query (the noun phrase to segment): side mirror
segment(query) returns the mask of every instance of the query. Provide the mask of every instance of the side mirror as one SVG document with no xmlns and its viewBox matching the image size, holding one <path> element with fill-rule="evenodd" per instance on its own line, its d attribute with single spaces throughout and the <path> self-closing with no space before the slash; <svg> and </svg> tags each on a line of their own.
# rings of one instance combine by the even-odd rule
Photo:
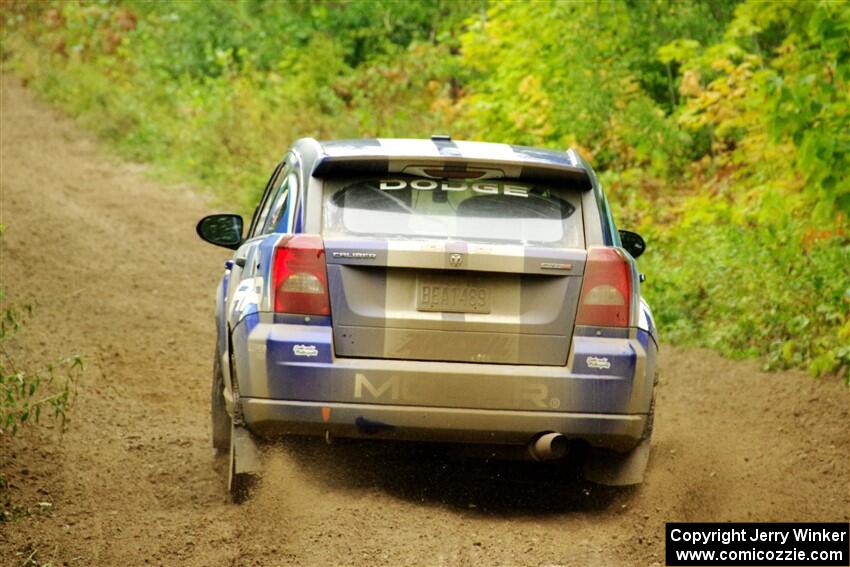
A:
<svg viewBox="0 0 850 567">
<path fill-rule="evenodd" d="M 625 230 L 619 230 L 619 234 L 621 239 L 622 247 L 632 255 L 635 259 L 642 255 L 646 248 L 646 244 L 643 238 L 637 233 Z"/>
<path fill-rule="evenodd" d="M 203 217 L 196 226 L 196 231 L 200 238 L 209 243 L 231 249 L 237 249 L 242 242 L 243 220 L 241 216 L 233 214 L 216 214 Z"/>
</svg>

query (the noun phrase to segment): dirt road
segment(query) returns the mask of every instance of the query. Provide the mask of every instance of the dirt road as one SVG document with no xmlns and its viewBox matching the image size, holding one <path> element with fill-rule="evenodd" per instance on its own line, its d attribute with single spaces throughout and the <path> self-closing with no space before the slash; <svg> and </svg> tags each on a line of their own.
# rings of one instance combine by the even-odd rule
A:
<svg viewBox="0 0 850 567">
<path fill-rule="evenodd" d="M 164 188 L 146 178 L 142 167 L 117 162 L 67 119 L 38 102 L 10 76 L 2 76 L 0 208 L 6 231 L 2 239 L 2 284 L 13 299 L 37 302 L 35 314 L 12 348 L 24 365 L 36 368 L 70 353 L 81 353 L 87 365 L 67 431 L 62 439 L 53 431 L 0 439 L 0 473 L 8 477 L 10 499 L 29 513 L 0 526 L 0 565 L 17 565 L 29 557 L 43 565 L 263 565 L 650 565 L 662 562 L 664 521 L 846 520 L 850 519 L 850 392 L 835 379 L 815 380 L 801 373 L 762 374 L 756 362 L 732 362 L 709 352 L 664 347 L 651 469 L 646 483 L 638 489 L 613 491 L 574 482 L 557 483 L 524 465 L 467 463 L 423 448 L 392 451 L 371 445 L 295 443 L 268 455 L 269 473 L 253 498 L 242 507 L 226 503 L 221 466 L 212 456 L 208 432 L 208 395 L 213 343 L 213 292 L 226 253 L 198 241 L 193 222 L 208 210 L 205 200 L 187 189 Z"/>
</svg>

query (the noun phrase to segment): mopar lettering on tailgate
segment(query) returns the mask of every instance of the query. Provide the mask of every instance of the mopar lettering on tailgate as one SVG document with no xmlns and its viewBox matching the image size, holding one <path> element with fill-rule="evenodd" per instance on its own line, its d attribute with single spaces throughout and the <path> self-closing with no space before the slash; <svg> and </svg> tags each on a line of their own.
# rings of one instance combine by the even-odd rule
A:
<svg viewBox="0 0 850 567">
<path fill-rule="evenodd" d="M 368 393 L 369 397 L 376 399 L 382 398 L 385 393 L 389 393 L 389 400 L 398 401 L 401 396 L 401 380 L 397 375 L 386 379 L 380 386 L 376 386 L 364 375 L 358 372 L 355 376 L 354 398 L 362 399 L 364 390 Z"/>
<path fill-rule="evenodd" d="M 354 383 L 354 398 L 360 400 L 385 401 L 434 405 L 447 401 L 445 396 L 451 396 L 453 401 L 459 401 L 458 396 L 447 393 L 435 387 L 435 383 L 426 378 L 393 376 L 386 378 L 377 378 L 373 380 L 361 373 L 356 373 Z M 483 402 L 508 402 L 512 407 L 526 409 L 556 409 L 561 406 L 560 398 L 550 396 L 547 384 L 523 381 L 516 381 L 507 388 L 494 390 L 483 388 L 468 392 L 463 398 L 473 401 L 477 401 L 479 405 L 487 405 Z"/>
</svg>

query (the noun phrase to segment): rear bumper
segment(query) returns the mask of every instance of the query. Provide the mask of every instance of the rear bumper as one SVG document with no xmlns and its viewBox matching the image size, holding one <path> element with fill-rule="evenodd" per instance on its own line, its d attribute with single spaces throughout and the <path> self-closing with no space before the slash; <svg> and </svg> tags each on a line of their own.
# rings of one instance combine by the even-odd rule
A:
<svg viewBox="0 0 850 567">
<path fill-rule="evenodd" d="M 604 447 L 619 451 L 626 451 L 637 445 L 643 435 L 646 423 L 646 415 L 591 414 L 533 411 L 491 410 L 390 405 L 284 401 L 252 398 L 241 398 L 243 415 L 250 428 L 257 434 L 264 437 L 289 434 L 320 435 L 329 432 L 332 436 L 362 438 L 491 444 L 528 444 L 536 434 L 544 432 L 559 432 L 570 438 L 585 440 L 594 446 Z"/>
<path fill-rule="evenodd" d="M 342 437 L 374 437 L 394 439 L 474 443 L 523 444 L 541 432 L 557 432 L 587 441 L 596 446 L 628 451 L 642 438 L 652 396 L 656 351 L 654 342 L 644 330 L 633 329 L 616 338 L 574 334 L 566 366 L 488 364 L 336 357 L 330 326 L 263 323 L 239 325 L 234 334 L 234 359 L 242 409 L 248 426 L 261 437 L 279 434 L 330 434 Z"/>
</svg>

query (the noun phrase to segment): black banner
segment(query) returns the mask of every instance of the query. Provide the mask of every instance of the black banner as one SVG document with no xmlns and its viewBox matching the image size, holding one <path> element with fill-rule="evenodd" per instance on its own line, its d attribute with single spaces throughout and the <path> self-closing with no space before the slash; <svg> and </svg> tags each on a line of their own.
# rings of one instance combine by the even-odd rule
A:
<svg viewBox="0 0 850 567">
<path fill-rule="evenodd" d="M 666 523 L 665 546 L 666 565 L 672 566 L 850 566 L 850 524 L 846 523 Z"/>
</svg>

